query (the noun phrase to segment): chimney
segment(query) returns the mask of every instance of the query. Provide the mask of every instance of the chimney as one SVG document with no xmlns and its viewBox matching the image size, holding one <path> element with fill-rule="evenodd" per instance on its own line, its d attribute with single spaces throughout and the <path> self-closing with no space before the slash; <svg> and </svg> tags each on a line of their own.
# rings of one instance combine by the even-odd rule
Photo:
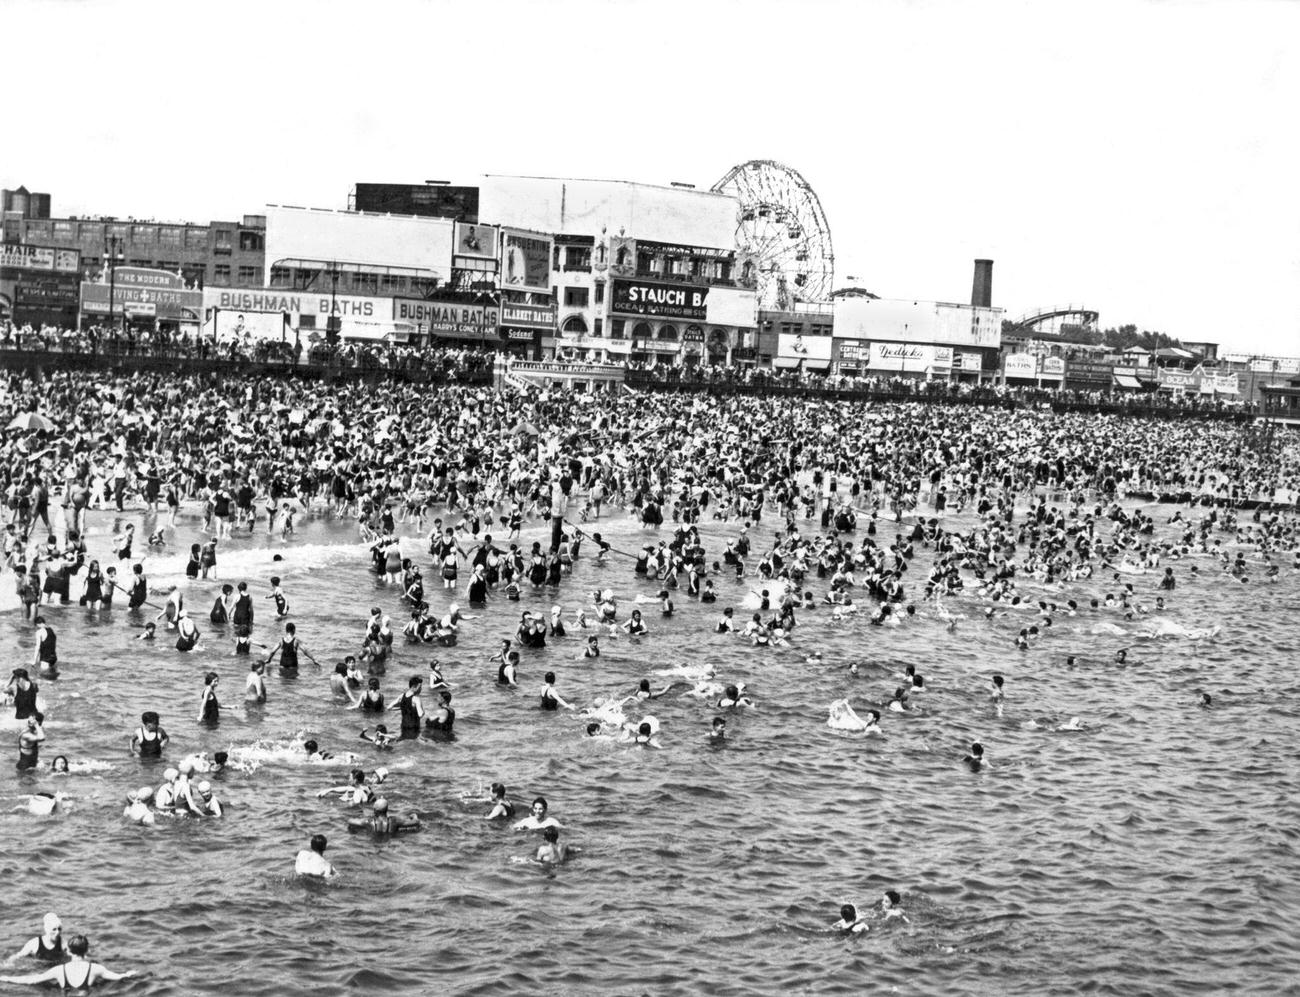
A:
<svg viewBox="0 0 1300 997">
<path fill-rule="evenodd" d="M 971 301 L 972 306 L 986 308 L 991 307 L 992 288 L 992 273 L 993 261 L 986 259 L 975 259 L 974 264 L 974 274 Z"/>
</svg>

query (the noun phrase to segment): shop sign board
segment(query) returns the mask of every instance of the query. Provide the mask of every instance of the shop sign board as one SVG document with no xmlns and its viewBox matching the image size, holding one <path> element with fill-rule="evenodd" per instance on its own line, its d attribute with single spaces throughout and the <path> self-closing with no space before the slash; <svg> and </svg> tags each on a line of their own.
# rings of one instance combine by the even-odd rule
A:
<svg viewBox="0 0 1300 997">
<path fill-rule="evenodd" d="M 545 305 L 505 302 L 500 307 L 500 325 L 528 329 L 552 330 L 555 324 L 556 310 L 554 305 Z"/>
<path fill-rule="evenodd" d="M 403 298 L 395 298 L 393 302 L 393 321 L 412 324 L 439 335 L 481 337 L 486 334 L 494 335 L 498 325 L 499 311 L 495 305 L 478 305 L 456 302 Z"/>
<path fill-rule="evenodd" d="M 614 279 L 612 283 L 611 313 L 707 320 L 709 287 L 705 286 L 634 279 Z"/>
<path fill-rule="evenodd" d="M 2 243 L 0 247 L 0 268 L 49 272 L 54 273 L 78 273 L 80 269 L 80 250 Z"/>
<path fill-rule="evenodd" d="M 1035 357 L 1031 354 L 1025 353 L 1013 353 L 1006 356 L 1004 360 L 1004 375 L 1008 378 L 1034 379 L 1037 372 L 1037 365 Z"/>
</svg>

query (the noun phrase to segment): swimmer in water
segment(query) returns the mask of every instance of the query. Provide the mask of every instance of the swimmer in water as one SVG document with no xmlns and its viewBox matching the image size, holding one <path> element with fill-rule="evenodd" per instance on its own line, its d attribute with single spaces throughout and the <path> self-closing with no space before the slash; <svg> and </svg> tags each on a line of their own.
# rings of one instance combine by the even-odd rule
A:
<svg viewBox="0 0 1300 997">
<path fill-rule="evenodd" d="M 969 753 L 962 759 L 972 772 L 978 772 L 988 764 L 984 758 L 984 750 L 982 745 L 978 742 L 973 742 L 970 747 Z"/>
<path fill-rule="evenodd" d="M 658 690 L 652 690 L 650 683 L 648 679 L 644 678 L 640 680 L 638 687 L 632 698 L 641 701 L 656 699 L 662 696 L 668 692 L 673 688 L 673 684 L 668 684 Z"/>
<path fill-rule="evenodd" d="M 127 801 L 123 811 L 123 818 L 133 823 L 147 825 L 152 825 L 156 822 L 154 815 L 148 804 L 153 797 L 153 787 L 145 786 L 127 795 Z"/>
<path fill-rule="evenodd" d="M 360 733 L 360 739 L 373 743 L 377 748 L 386 749 L 391 749 L 396 742 L 401 739 L 400 736 L 394 735 L 389 732 L 384 724 L 377 724 L 372 734 L 370 728 L 363 728 Z"/>
<path fill-rule="evenodd" d="M 882 919 L 891 919 L 898 918 L 907 923 L 911 923 L 903 911 L 901 895 L 893 889 L 885 891 L 881 901 Z"/>
<path fill-rule="evenodd" d="M 42 726 L 44 715 L 38 712 L 27 718 L 25 726 L 19 735 L 18 744 L 19 754 L 16 766 L 18 770 L 22 771 L 36 768 L 39 761 L 39 745 L 47 739 Z"/>
<path fill-rule="evenodd" d="M 722 716 L 713 718 L 710 734 L 710 743 L 720 743 L 725 741 L 726 737 L 726 720 Z"/>
<path fill-rule="evenodd" d="M 52 982 L 57 984 L 60 990 L 89 990 L 99 983 L 119 981 L 139 975 L 134 970 L 118 973 L 88 958 L 89 943 L 85 935 L 75 935 L 68 941 L 67 948 L 69 956 L 68 962 L 61 962 L 42 972 L 22 976 L 0 977 L 0 981 L 17 984 L 34 985 Z"/>
<path fill-rule="evenodd" d="M 739 685 L 728 685 L 725 689 L 723 695 L 716 703 L 717 708 L 722 709 L 753 708 L 754 703 L 743 691 Z"/>
<path fill-rule="evenodd" d="M 580 850 L 576 847 L 567 845 L 558 841 L 559 836 L 558 825 L 547 826 L 543 831 L 543 842 L 538 848 L 535 858 L 536 862 L 549 865 L 563 863 L 572 855 L 578 854 Z"/>
<path fill-rule="evenodd" d="M 317 797 L 321 798 L 331 795 L 336 795 L 341 802 L 354 806 L 360 806 L 371 802 L 374 796 L 373 792 L 366 783 L 366 775 L 363 769 L 351 769 L 349 784 L 342 786 L 328 787 L 317 792 Z"/>
<path fill-rule="evenodd" d="M 544 830 L 551 827 L 559 828 L 563 826 L 555 818 L 547 816 L 548 804 L 545 798 L 539 796 L 535 798 L 531 805 L 529 814 L 513 825 L 513 830 Z"/>
<path fill-rule="evenodd" d="M 309 849 L 300 850 L 297 854 L 295 861 L 295 874 L 301 876 L 308 876 L 322 878 L 331 878 L 337 874 L 335 868 L 324 857 L 324 853 L 327 847 L 327 837 L 321 834 L 312 835 L 309 844 Z"/>
<path fill-rule="evenodd" d="M 1115 663 L 1120 664 L 1125 664 L 1127 660 L 1127 649 L 1120 649 L 1115 654 Z"/>
<path fill-rule="evenodd" d="M 1004 688 L 1004 680 L 1003 676 L 999 674 L 992 675 L 989 698 L 1000 718 L 1003 714 L 1003 708 L 1005 695 Z"/>
<path fill-rule="evenodd" d="M 64 962 L 66 958 L 62 937 L 62 923 L 57 914 L 50 912 L 44 916 L 42 934 L 29 939 L 19 951 L 5 960 L 6 966 L 24 958 L 35 958 L 46 963 L 58 964 Z"/>
<path fill-rule="evenodd" d="M 493 782 L 490 788 L 491 795 L 489 811 L 483 816 L 484 820 L 512 819 L 515 812 L 514 806 L 508 798 L 506 786 L 498 782 Z"/>
<path fill-rule="evenodd" d="M 1213 702 L 1211 694 L 1205 692 L 1201 692 L 1198 706 L 1204 709 L 1212 708 Z"/>
<path fill-rule="evenodd" d="M 831 930 L 847 935 L 863 933 L 869 930 L 869 926 L 865 919 L 860 918 L 854 904 L 843 904 L 840 909 L 840 919 L 832 925 Z"/>
<path fill-rule="evenodd" d="M 420 817 L 414 813 L 399 817 L 389 816 L 389 802 L 383 798 L 374 799 L 371 816 L 367 818 L 348 820 L 349 831 L 368 831 L 377 836 L 387 836 L 401 832 L 419 830 L 421 826 Z"/>
</svg>

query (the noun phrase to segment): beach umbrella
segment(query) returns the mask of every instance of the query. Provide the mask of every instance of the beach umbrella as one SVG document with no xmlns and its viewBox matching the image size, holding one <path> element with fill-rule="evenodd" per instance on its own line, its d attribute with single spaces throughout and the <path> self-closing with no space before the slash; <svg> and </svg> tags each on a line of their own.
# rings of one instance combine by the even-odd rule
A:
<svg viewBox="0 0 1300 997">
<path fill-rule="evenodd" d="M 13 418 L 8 425 L 7 429 L 19 429 L 29 431 L 39 431 L 54 432 L 56 428 L 53 422 L 46 417 L 37 413 L 21 413 Z"/>
<path fill-rule="evenodd" d="M 529 422 L 522 422 L 512 430 L 511 435 L 516 436 L 522 435 L 539 436 L 540 432 L 535 425 Z"/>
</svg>

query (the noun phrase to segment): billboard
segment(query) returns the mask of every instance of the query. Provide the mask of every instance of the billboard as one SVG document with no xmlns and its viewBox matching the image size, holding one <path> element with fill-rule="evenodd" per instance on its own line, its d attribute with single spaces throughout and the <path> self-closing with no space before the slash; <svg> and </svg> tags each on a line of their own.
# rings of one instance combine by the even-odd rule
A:
<svg viewBox="0 0 1300 997">
<path fill-rule="evenodd" d="M 552 251 L 552 239 L 538 234 L 505 229 L 502 236 L 502 255 L 501 282 L 504 287 L 549 295 L 551 291 L 550 279 Z"/>
<path fill-rule="evenodd" d="M 777 356 L 784 358 L 807 360 L 830 361 L 833 344 L 832 336 L 805 336 L 797 334 L 779 334 Z"/>
<path fill-rule="evenodd" d="M 756 326 L 757 296 L 755 290 L 723 287 L 714 287 L 709 289 L 706 301 L 706 319 L 709 324 L 752 328 Z"/>
<path fill-rule="evenodd" d="M 940 344 L 960 347 L 999 347 L 1001 340 L 1001 309 L 935 302 L 858 298 L 839 298 L 834 303 L 834 336 L 843 338 L 897 342 Z"/>
<path fill-rule="evenodd" d="M 486 305 L 405 298 L 394 298 L 393 303 L 393 322 L 412 324 L 437 335 L 480 338 L 495 336 L 499 322 L 499 309 L 494 305 Z"/>
<path fill-rule="evenodd" d="M 454 255 L 458 256 L 488 259 L 496 259 L 499 230 L 496 226 L 480 225 L 458 222 L 455 224 L 454 243 Z"/>
<path fill-rule="evenodd" d="M 669 318 L 687 318 L 708 321 L 708 300 L 711 289 L 705 286 L 642 280 L 614 279 L 612 284 L 610 309 L 612 313 L 655 316 Z"/>
<path fill-rule="evenodd" d="M 1040 367 L 1040 376 L 1047 378 L 1059 379 L 1064 376 L 1065 368 L 1065 362 L 1061 357 L 1049 357 L 1041 358 Z"/>
<path fill-rule="evenodd" d="M 547 331 L 554 329 L 556 314 L 555 305 L 542 305 L 507 302 L 501 305 L 500 324 L 504 327 L 510 327 L 516 329 L 533 329 Z"/>
<path fill-rule="evenodd" d="M 111 274 L 105 274 L 98 282 L 81 282 L 81 306 L 83 313 L 108 316 L 111 307 L 114 316 L 151 315 L 165 321 L 198 321 L 204 304 L 204 291 L 188 288 L 183 278 L 174 272 L 133 267 L 116 267 Z"/>
<path fill-rule="evenodd" d="M 287 312 L 294 317 L 303 315 L 328 317 L 331 313 L 332 296 L 328 293 L 264 289 L 248 290 L 221 288 L 207 288 L 202 293 L 203 309 L 219 308 L 223 311 L 248 312 Z M 345 295 L 333 295 L 333 313 L 345 320 L 372 321 L 388 321 L 392 311 L 391 298 Z M 298 324 L 294 318 L 292 324 Z"/>
<path fill-rule="evenodd" d="M 1025 378 L 1032 379 L 1036 377 L 1037 371 L 1037 364 L 1036 359 L 1032 354 L 1024 353 L 1013 353 L 1006 356 L 1004 360 L 1004 375 L 1008 378 Z"/>
<path fill-rule="evenodd" d="M 76 326 L 80 286 L 76 275 L 28 271 L 19 277 L 14 288 L 13 319 L 19 325 L 30 324 L 34 326 L 51 325 L 70 328 Z"/>
<path fill-rule="evenodd" d="M 399 266 L 427 270 L 443 281 L 450 281 L 454 222 L 446 219 L 272 206 L 267 206 L 265 260 L 268 268 L 283 260 L 297 259 L 378 266 Z"/>
<path fill-rule="evenodd" d="M 201 334 L 205 339 L 212 339 L 218 342 L 241 341 L 250 338 L 255 341 L 282 341 L 295 332 L 289 323 L 290 317 L 285 312 L 266 312 L 223 310 L 213 308 L 206 309 Z"/>
<path fill-rule="evenodd" d="M 76 249 L 65 249 L 4 243 L 0 245 L 0 268 L 74 274 L 80 271 L 80 252 Z"/>
</svg>

